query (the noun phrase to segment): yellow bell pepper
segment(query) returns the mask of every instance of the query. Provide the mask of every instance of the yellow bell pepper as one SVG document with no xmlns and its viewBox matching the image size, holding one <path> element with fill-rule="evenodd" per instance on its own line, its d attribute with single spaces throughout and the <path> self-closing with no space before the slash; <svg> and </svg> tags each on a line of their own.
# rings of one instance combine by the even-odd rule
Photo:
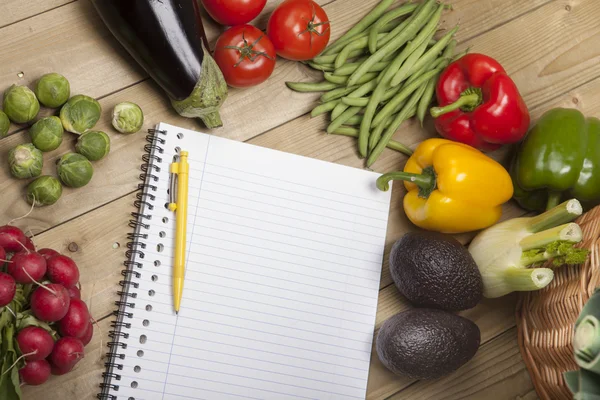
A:
<svg viewBox="0 0 600 400">
<path fill-rule="evenodd" d="M 403 180 L 408 193 L 404 197 L 403 204 L 406 215 L 413 224 L 424 229 L 446 233 L 462 233 L 486 228 L 496 223 L 501 217 L 503 203 L 507 202 L 513 196 L 513 186 L 510 175 L 502 165 L 471 146 L 445 139 L 435 138 L 423 141 L 416 149 L 405 165 L 404 172 L 394 172 L 382 175 L 377 181 L 378 188 L 384 191 L 389 190 L 389 180 Z"/>
</svg>

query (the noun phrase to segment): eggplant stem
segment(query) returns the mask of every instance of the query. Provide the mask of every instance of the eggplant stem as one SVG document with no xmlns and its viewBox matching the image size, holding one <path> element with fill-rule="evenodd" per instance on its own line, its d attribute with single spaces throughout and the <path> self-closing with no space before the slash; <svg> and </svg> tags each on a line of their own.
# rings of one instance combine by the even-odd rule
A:
<svg viewBox="0 0 600 400">
<path fill-rule="evenodd" d="M 529 218 L 527 225 L 527 229 L 531 232 L 536 233 L 564 223 L 570 222 L 582 214 L 583 210 L 579 201 L 575 199 L 571 199 L 562 203 L 555 207 L 539 215 Z"/>
</svg>

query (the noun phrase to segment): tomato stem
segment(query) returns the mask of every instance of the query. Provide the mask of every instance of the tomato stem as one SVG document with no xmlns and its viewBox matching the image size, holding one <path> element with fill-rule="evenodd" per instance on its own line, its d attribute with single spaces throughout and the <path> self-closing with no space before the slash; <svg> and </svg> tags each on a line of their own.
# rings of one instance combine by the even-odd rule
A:
<svg viewBox="0 0 600 400">
<path fill-rule="evenodd" d="M 240 55 L 238 62 L 233 66 L 236 67 L 246 58 L 253 62 L 259 57 L 263 56 L 271 60 L 275 59 L 269 55 L 265 52 L 261 52 L 254 50 L 254 46 L 262 39 L 264 35 L 262 35 L 258 38 L 250 45 L 245 38 L 245 32 L 243 32 L 242 37 L 244 42 L 243 46 L 224 46 L 225 49 L 231 49 L 239 51 Z"/>
<path fill-rule="evenodd" d="M 323 25 L 331 23 L 328 21 L 323 21 L 318 23 L 314 23 L 316 16 L 316 11 L 314 6 L 311 2 L 312 12 L 312 16 L 311 20 L 306 20 L 304 17 L 303 19 L 308 22 L 307 24 L 307 28 L 299 33 L 298 36 L 300 36 L 305 33 L 309 33 L 310 37 L 309 46 L 312 50 L 312 37 L 311 33 L 321 36 L 325 34 L 330 28 L 329 25 L 323 32 L 319 32 L 316 28 Z"/>
</svg>

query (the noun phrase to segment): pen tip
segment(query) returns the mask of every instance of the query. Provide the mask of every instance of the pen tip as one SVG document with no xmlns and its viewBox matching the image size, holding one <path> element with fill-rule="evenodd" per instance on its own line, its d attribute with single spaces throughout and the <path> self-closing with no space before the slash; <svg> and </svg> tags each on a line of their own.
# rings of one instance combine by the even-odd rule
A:
<svg viewBox="0 0 600 400">
<path fill-rule="evenodd" d="M 178 311 L 176 311 L 176 315 L 178 315 Z"/>
</svg>

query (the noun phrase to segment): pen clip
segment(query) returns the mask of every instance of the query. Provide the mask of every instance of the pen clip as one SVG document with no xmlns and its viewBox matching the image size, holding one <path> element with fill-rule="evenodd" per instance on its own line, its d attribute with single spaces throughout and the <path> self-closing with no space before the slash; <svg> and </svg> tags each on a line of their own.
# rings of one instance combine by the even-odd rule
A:
<svg viewBox="0 0 600 400">
<path fill-rule="evenodd" d="M 178 176 L 177 173 L 171 172 L 170 175 L 169 196 L 169 208 L 176 207 L 177 197 L 176 199 L 177 180 Z M 180 156 L 177 155 L 173 156 L 173 164 L 178 163 L 179 161 L 179 157 Z"/>
</svg>

